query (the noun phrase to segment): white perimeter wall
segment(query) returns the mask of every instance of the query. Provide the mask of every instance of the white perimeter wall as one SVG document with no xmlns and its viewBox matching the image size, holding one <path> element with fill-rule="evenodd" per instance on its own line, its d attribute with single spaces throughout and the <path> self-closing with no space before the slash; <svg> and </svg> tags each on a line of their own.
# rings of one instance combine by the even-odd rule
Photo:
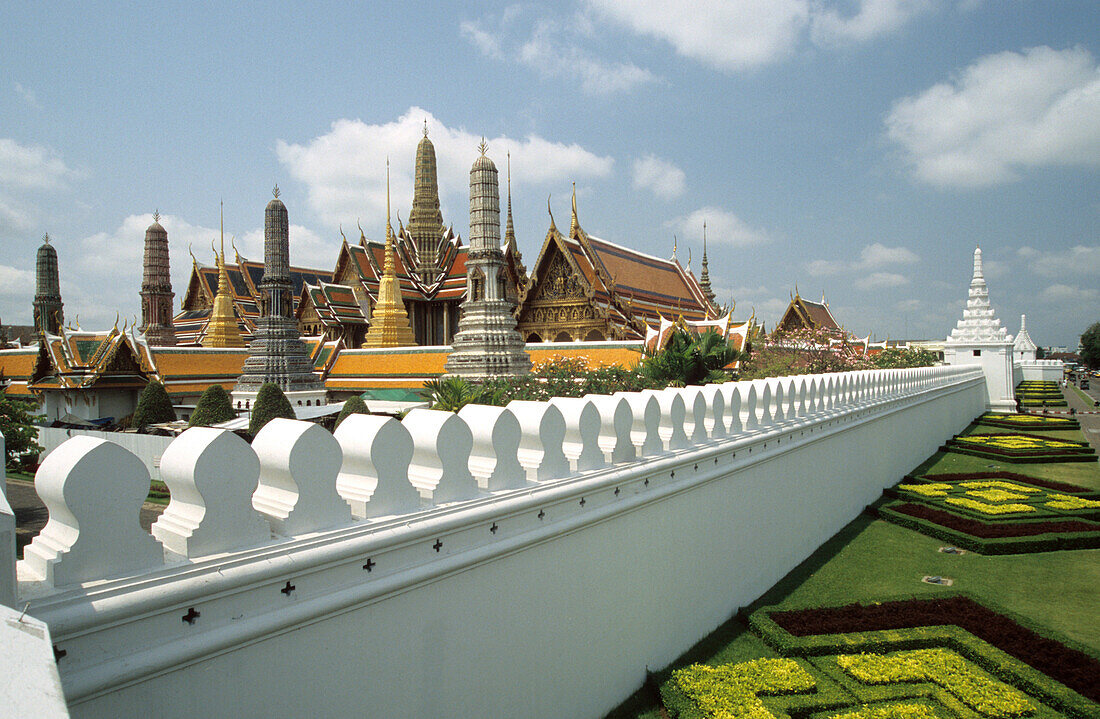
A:
<svg viewBox="0 0 1100 719">
<path fill-rule="evenodd" d="M 182 593 L 158 623 L 115 627 L 109 596 L 97 609 L 104 646 L 124 640 L 134 648 L 121 665 L 123 676 L 86 664 L 81 676 L 66 676 L 66 660 L 59 662 L 74 717 L 156 716 L 161 717 L 600 717 L 641 685 L 647 668 L 661 668 L 780 579 L 890 486 L 985 409 L 985 381 L 980 377 L 900 401 L 757 434 L 752 441 L 736 437 L 644 462 L 646 470 L 615 470 L 563 485 L 541 503 L 538 495 L 513 497 L 491 517 L 499 530 L 490 537 L 489 520 L 408 530 L 393 529 L 387 547 L 342 555 L 358 582 L 322 586 L 340 562 L 274 571 L 248 587 L 249 595 L 209 597 L 205 604 Z M 51 621 L 55 643 L 81 656 L 78 610 Z M 180 616 L 193 602 L 203 615 L 193 626 L 182 624 Z M 369 575 L 358 567 L 369 556 L 379 562 Z M 277 590 L 286 579 L 297 587 L 289 597 Z M 407 568 L 386 574 L 399 557 Z M 232 608 L 230 601 L 249 602 L 247 611 Z M 440 553 L 431 548 L 437 537 L 445 542 Z"/>
</svg>

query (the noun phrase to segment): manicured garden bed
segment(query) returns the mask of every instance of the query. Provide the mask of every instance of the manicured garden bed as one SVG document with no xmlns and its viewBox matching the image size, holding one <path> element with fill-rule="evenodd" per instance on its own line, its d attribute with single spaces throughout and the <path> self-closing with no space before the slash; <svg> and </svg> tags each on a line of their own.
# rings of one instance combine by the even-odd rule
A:
<svg viewBox="0 0 1100 719">
<path fill-rule="evenodd" d="M 1004 460 L 1016 463 L 1041 462 L 1094 462 L 1097 458 L 1095 450 L 1085 442 L 1050 438 L 1039 435 L 1021 433 L 1009 434 L 981 434 L 959 435 L 949 440 L 945 446 L 946 451 L 959 452 L 987 458 Z"/>
<path fill-rule="evenodd" d="M 1030 432 L 1038 430 L 1051 430 L 1080 429 L 1080 424 L 1076 419 L 1065 417 L 1059 417 L 1029 414 L 990 414 L 980 416 L 975 422 L 976 424 L 1016 430 L 1024 430 Z"/>
<path fill-rule="evenodd" d="M 984 605 L 963 594 L 946 594 L 936 597 L 794 610 L 765 607 L 752 614 L 751 623 L 769 645 L 788 655 L 849 651 L 875 651 L 933 645 L 935 632 L 909 633 L 900 630 L 919 628 L 959 627 L 980 640 L 1063 684 L 1093 702 L 1100 702 L 1100 660 L 1096 654 L 1023 625 L 1018 619 Z M 1007 666 L 997 666 L 996 656 L 986 653 L 987 668 L 1003 678 Z M 818 642 L 798 642 L 794 638 L 816 637 Z M 970 657 L 981 663 L 982 657 Z"/>
</svg>

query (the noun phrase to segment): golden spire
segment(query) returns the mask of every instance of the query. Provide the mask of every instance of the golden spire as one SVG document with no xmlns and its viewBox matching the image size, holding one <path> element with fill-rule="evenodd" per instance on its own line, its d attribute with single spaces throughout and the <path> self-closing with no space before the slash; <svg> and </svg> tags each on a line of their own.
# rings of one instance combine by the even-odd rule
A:
<svg viewBox="0 0 1100 719">
<path fill-rule="evenodd" d="M 485 141 L 484 137 L 482 137 L 478 149 L 482 157 L 486 154 L 487 150 L 487 145 Z"/>
<path fill-rule="evenodd" d="M 401 295 L 401 290 L 396 274 L 396 254 L 390 218 L 390 189 L 389 162 L 387 158 L 387 191 L 386 234 L 383 275 L 379 282 L 377 302 L 371 314 L 371 319 L 367 334 L 361 347 L 368 348 L 407 346 L 415 345 L 416 342 Z"/>
<path fill-rule="evenodd" d="M 423 123 L 423 137 L 426 138 L 428 137 L 428 125 L 427 120 L 428 119 L 424 118 Z M 387 167 L 388 165 L 388 159 L 387 161 Z"/>
<path fill-rule="evenodd" d="M 224 201 L 220 208 L 220 238 L 221 248 L 220 253 L 214 252 L 219 274 L 217 294 L 214 300 L 210 318 L 207 324 L 206 331 L 201 343 L 205 347 L 244 347 L 244 342 L 235 316 L 230 284 L 225 261 L 224 238 Z"/>
<path fill-rule="evenodd" d="M 580 228 L 579 225 L 576 202 L 576 191 L 575 182 L 572 182 L 572 189 L 571 214 L 570 237 L 574 236 Z"/>
<path fill-rule="evenodd" d="M 272 192 L 274 199 L 278 199 L 280 195 L 280 191 L 278 187 L 277 183 L 276 183 L 273 188 Z"/>
<path fill-rule="evenodd" d="M 675 260 L 677 257 L 677 238 L 674 233 L 674 239 L 671 259 Z"/>
<path fill-rule="evenodd" d="M 548 206 L 548 212 L 550 219 L 550 228 L 556 231 L 556 226 L 554 220 L 550 203 L 551 197 L 552 196 L 548 195 L 547 208 Z"/>
<path fill-rule="evenodd" d="M 153 214 L 153 218 L 154 222 L 159 222 L 160 217 L 159 213 L 159 209 L 155 209 L 154 213 Z"/>
</svg>

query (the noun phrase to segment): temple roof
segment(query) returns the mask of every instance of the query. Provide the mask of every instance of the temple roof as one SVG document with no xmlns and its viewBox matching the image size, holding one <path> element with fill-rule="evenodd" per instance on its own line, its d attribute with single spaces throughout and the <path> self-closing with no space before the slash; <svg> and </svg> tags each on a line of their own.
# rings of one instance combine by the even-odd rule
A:
<svg viewBox="0 0 1100 719">
<path fill-rule="evenodd" d="M 1021 315 L 1021 319 L 1020 330 L 1016 337 L 1014 344 L 1014 350 L 1027 352 L 1039 350 L 1037 346 L 1032 340 L 1026 328 L 1026 315 Z"/>
<path fill-rule="evenodd" d="M 827 303 L 823 298 L 821 302 L 815 302 L 802 297 L 796 292 L 775 328 L 786 329 L 797 326 L 838 331 L 842 329 L 832 314 Z"/>
</svg>

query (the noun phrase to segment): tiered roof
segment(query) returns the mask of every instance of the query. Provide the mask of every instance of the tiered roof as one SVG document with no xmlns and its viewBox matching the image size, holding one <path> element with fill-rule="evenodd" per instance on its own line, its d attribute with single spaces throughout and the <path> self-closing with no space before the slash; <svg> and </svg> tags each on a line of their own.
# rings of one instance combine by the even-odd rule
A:
<svg viewBox="0 0 1100 719">
<path fill-rule="evenodd" d="M 34 391 L 46 389 L 119 388 L 140 388 L 147 384 L 147 377 L 153 372 L 152 359 L 148 345 L 115 326 L 106 332 L 97 332 L 61 329 L 59 334 L 45 334 L 38 349 L 40 357 L 36 367 L 30 389 Z"/>
<path fill-rule="evenodd" d="M 797 291 L 776 326 L 777 329 L 794 329 L 798 328 L 817 329 L 823 329 L 831 331 L 840 331 L 842 328 L 831 313 L 828 305 L 823 296 L 821 302 L 815 302 L 800 296 Z"/>
<path fill-rule="evenodd" d="M 1002 343 L 1010 343 L 1014 340 L 1001 325 L 991 306 L 982 267 L 982 254 L 980 248 L 976 248 L 974 255 L 974 264 L 973 275 L 969 290 L 967 303 L 962 319 L 958 321 L 956 328 L 947 337 L 947 344 Z"/>
<path fill-rule="evenodd" d="M 682 318 L 687 321 L 696 322 L 718 318 L 718 309 L 707 298 L 697 279 L 674 258 L 664 259 L 622 246 L 589 234 L 578 223 L 574 196 L 571 226 L 567 235 L 558 231 L 551 214 L 551 223 L 532 274 L 532 281 L 523 293 L 522 300 L 536 296 L 540 283 L 548 279 L 552 265 L 558 256 L 564 260 L 572 277 L 578 280 L 591 305 L 605 318 L 614 335 L 626 339 L 645 339 L 647 324 L 659 325 L 663 318 Z"/>
</svg>

